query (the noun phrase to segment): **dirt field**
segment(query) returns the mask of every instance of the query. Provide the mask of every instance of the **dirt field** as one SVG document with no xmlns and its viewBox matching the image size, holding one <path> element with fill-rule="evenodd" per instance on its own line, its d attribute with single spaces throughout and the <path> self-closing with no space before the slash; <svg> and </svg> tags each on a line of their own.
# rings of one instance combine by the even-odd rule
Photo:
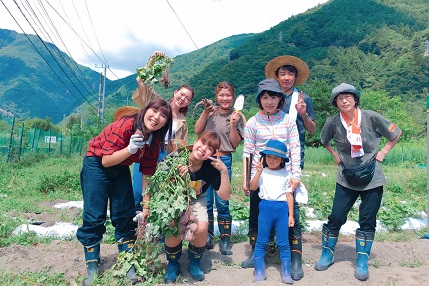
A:
<svg viewBox="0 0 429 286">
<path fill-rule="evenodd" d="M 358 281 L 354 277 L 355 247 L 354 236 L 340 235 L 335 254 L 335 263 L 327 271 L 319 272 L 314 270 L 314 264 L 318 261 L 321 252 L 320 233 L 303 235 L 303 267 L 305 276 L 301 281 L 296 281 L 294 285 L 392 285 L 414 286 L 429 285 L 429 240 L 416 238 L 408 242 L 374 242 L 369 263 L 370 278 L 365 282 Z M 57 240 L 48 245 L 36 244 L 29 246 L 14 245 L 7 247 L 0 248 L 0 264 L 2 272 L 19 273 L 24 271 L 37 272 L 42 270 L 54 273 L 62 272 L 73 285 L 79 277 L 86 275 L 83 248 L 79 242 Z M 184 251 L 181 259 L 182 267 L 182 276 L 189 285 L 253 285 L 253 269 L 242 269 L 239 264 L 245 259 L 250 247 L 247 242 L 232 244 L 233 256 L 220 255 L 217 244 L 213 250 L 205 251 L 202 261 L 202 267 L 207 276 L 203 282 L 194 282 L 187 271 L 187 250 Z M 267 273 L 267 280 L 257 284 L 262 285 L 281 285 L 280 268 L 277 255 L 268 256 Z M 102 244 L 101 251 L 102 264 L 101 271 L 110 271 L 111 266 L 115 263 L 117 255 L 117 245 Z M 45 222 L 41 225 L 50 226 L 56 221 L 61 221 L 59 213 L 27 213 L 28 221 L 36 221 Z M 71 216 L 77 215 L 80 211 L 71 209 L 67 213 Z"/>
<path fill-rule="evenodd" d="M 336 249 L 335 262 L 327 271 L 319 272 L 314 270 L 314 263 L 318 260 L 321 248 L 316 235 L 304 235 L 304 267 L 305 277 L 301 280 L 294 283 L 298 285 L 407 285 L 429 285 L 429 240 L 417 239 L 407 242 L 394 243 L 374 242 L 370 260 L 370 279 L 364 283 L 354 279 L 354 264 L 355 250 L 354 243 L 348 238 L 341 237 Z M 73 285 L 78 277 L 86 274 L 82 245 L 78 242 L 55 241 L 48 245 L 37 244 L 28 247 L 16 245 L 0 248 L 0 263 L 3 272 L 19 273 L 23 271 L 36 272 L 42 270 L 47 270 L 51 272 L 63 272 Z M 201 282 L 193 282 L 187 271 L 186 250 L 182 256 L 182 274 L 187 280 L 189 284 L 202 285 L 251 285 L 253 278 L 253 269 L 240 269 L 240 262 L 246 258 L 245 254 L 251 247 L 246 243 L 236 243 L 232 248 L 234 254 L 228 257 L 219 254 L 217 245 L 214 250 L 205 252 L 202 261 L 203 269 L 206 274 L 206 279 Z M 264 285 L 283 285 L 281 282 L 279 264 L 275 263 L 276 257 L 270 257 L 270 262 L 267 266 L 267 280 L 257 284 Z M 103 244 L 101 253 L 103 270 L 109 269 L 115 262 L 117 254 L 116 245 Z"/>
</svg>

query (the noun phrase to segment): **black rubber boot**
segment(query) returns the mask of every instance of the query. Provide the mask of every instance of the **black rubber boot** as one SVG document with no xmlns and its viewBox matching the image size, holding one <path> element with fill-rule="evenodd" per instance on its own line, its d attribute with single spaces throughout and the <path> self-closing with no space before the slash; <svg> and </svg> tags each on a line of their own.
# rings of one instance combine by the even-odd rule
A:
<svg viewBox="0 0 429 286">
<path fill-rule="evenodd" d="M 197 247 L 191 244 L 189 244 L 188 249 L 188 262 L 189 260 L 188 270 L 194 280 L 199 281 L 201 281 L 205 279 L 205 277 L 204 273 L 201 269 L 200 262 L 203 254 L 205 250 L 205 247 Z"/>
<path fill-rule="evenodd" d="M 214 219 L 213 214 L 209 214 L 208 217 L 208 236 L 206 244 L 206 249 L 213 249 L 214 247 L 213 241 L 214 233 Z"/>
<path fill-rule="evenodd" d="M 181 266 L 179 261 L 182 253 L 182 243 L 180 243 L 180 244 L 174 247 L 169 247 L 165 244 L 165 252 L 168 263 L 164 281 L 167 284 L 174 283 L 180 273 L 180 270 Z"/>
<path fill-rule="evenodd" d="M 289 237 L 289 242 L 291 250 L 291 266 L 290 270 L 292 279 L 296 281 L 301 280 L 304 276 L 304 274 L 302 266 L 302 241 L 301 237 Z"/>
<path fill-rule="evenodd" d="M 249 237 L 249 242 L 251 246 L 251 252 L 246 260 L 242 261 L 241 263 L 241 267 L 244 268 L 254 268 L 254 263 L 253 259 L 254 251 L 256 243 L 257 237 L 257 232 L 252 230 L 250 230 Z"/>
<path fill-rule="evenodd" d="M 220 234 L 219 247 L 220 251 L 222 255 L 231 255 L 233 254 L 230 248 L 231 228 L 232 221 L 232 217 L 226 218 L 219 218 L 218 216 L 218 225 Z"/>
<path fill-rule="evenodd" d="M 134 252 L 134 248 L 135 240 L 119 240 L 118 243 L 118 252 L 121 253 L 125 251 L 126 252 Z M 138 282 L 138 277 L 135 270 L 134 266 L 130 266 L 132 267 L 127 271 L 126 278 L 126 280 L 130 283 L 134 285 L 135 284 Z"/>
<path fill-rule="evenodd" d="M 98 277 L 98 273 L 100 261 L 100 246 L 99 244 L 97 245 L 89 248 L 85 247 L 84 248 L 85 259 L 87 268 L 87 278 L 82 285 L 87 286 L 91 285 L 94 280 Z"/>
</svg>

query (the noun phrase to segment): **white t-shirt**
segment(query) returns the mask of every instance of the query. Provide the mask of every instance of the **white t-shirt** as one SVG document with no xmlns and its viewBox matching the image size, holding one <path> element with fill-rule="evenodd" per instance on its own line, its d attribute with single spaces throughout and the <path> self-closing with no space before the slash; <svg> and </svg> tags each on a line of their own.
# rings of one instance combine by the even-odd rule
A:
<svg viewBox="0 0 429 286">
<path fill-rule="evenodd" d="M 259 190 L 259 197 L 264 200 L 277 201 L 287 201 L 286 196 L 286 192 L 292 192 L 292 188 L 289 186 L 290 176 L 290 172 L 287 171 L 285 167 L 279 170 L 271 170 L 267 168 L 264 168 L 258 182 Z"/>
</svg>

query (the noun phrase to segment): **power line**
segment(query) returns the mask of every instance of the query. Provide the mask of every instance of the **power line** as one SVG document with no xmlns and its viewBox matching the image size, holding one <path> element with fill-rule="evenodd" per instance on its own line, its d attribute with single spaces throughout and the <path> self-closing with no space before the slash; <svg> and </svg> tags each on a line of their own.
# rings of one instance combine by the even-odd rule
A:
<svg viewBox="0 0 429 286">
<path fill-rule="evenodd" d="M 56 72 L 48 62 L 28 36 L 24 31 L 21 26 L 13 15 L 3 1 L 4 0 L 0 0 L 5 8 L 19 27 L 24 34 L 33 46 L 37 52 L 60 81 L 63 85 L 67 88 L 66 84 L 65 84 Z M 51 55 L 52 57 L 52 54 L 44 42 L 37 33 L 34 29 L 34 28 L 28 20 L 16 1 L 14 0 L 15 3 L 18 8 L 26 20 L 30 25 L 35 33 L 47 50 Z M 69 79 L 76 89 L 90 106 L 94 109 L 97 110 L 92 105 L 74 84 L 70 79 L 62 68 L 54 57 L 53 58 L 54 60 Z M 79 102 L 79 99 L 71 92 L 71 93 Z"/>
</svg>

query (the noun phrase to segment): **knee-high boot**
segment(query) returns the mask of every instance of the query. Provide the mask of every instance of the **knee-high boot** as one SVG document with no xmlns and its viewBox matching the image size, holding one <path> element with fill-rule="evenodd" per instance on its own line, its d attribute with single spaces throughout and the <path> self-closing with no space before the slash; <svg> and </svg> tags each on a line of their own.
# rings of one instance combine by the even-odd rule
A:
<svg viewBox="0 0 429 286">
<path fill-rule="evenodd" d="M 320 259 L 315 265 L 315 270 L 322 271 L 327 270 L 334 262 L 334 252 L 337 241 L 338 240 L 339 230 L 333 231 L 328 229 L 327 224 L 324 224 L 322 230 L 322 251 Z"/>
<path fill-rule="evenodd" d="M 208 217 L 208 235 L 206 245 L 206 249 L 213 249 L 214 247 L 213 241 L 214 233 L 214 219 L 213 214 L 209 214 Z"/>
<path fill-rule="evenodd" d="M 246 260 L 242 261 L 241 263 L 241 267 L 244 268 L 253 268 L 254 266 L 253 258 L 254 252 L 255 247 L 257 238 L 257 230 L 250 229 L 249 234 L 249 242 L 251 246 L 251 252 Z"/>
<path fill-rule="evenodd" d="M 100 262 L 100 244 L 90 247 L 84 247 L 84 251 L 86 264 L 87 268 L 87 277 L 83 284 L 86 286 L 91 285 L 91 284 L 98 275 L 99 266 Z"/>
<path fill-rule="evenodd" d="M 369 276 L 368 267 L 368 262 L 375 234 L 375 232 L 365 232 L 358 229 L 356 231 L 356 251 L 357 255 L 356 266 L 354 274 L 355 278 L 359 280 L 363 281 L 367 280 Z"/>
<path fill-rule="evenodd" d="M 188 270 L 194 280 L 199 281 L 201 281 L 205 279 L 205 277 L 204 273 L 201 269 L 200 262 L 203 254 L 205 250 L 205 246 L 203 247 L 197 247 L 191 244 L 189 244 L 188 249 L 188 259 L 189 261 Z"/>
<path fill-rule="evenodd" d="M 291 266 L 290 270 L 292 279 L 296 281 L 301 280 L 304 276 L 304 274 L 302 266 L 302 240 L 301 236 L 291 236 L 293 237 L 289 237 L 289 241 L 291 252 Z"/>
<path fill-rule="evenodd" d="M 126 252 L 133 252 L 134 250 L 134 248 L 135 240 L 124 240 L 122 239 L 118 241 L 118 252 L 121 253 L 125 251 Z M 126 280 L 132 284 L 134 284 L 138 282 L 138 278 L 137 275 L 135 271 L 135 267 L 133 266 L 131 266 L 126 275 Z"/>
<path fill-rule="evenodd" d="M 281 260 L 281 278 L 283 283 L 288 284 L 293 284 L 293 279 L 291 278 L 290 269 L 290 260 L 288 259 L 283 259 L 285 260 Z"/>
<path fill-rule="evenodd" d="M 222 255 L 232 255 L 232 252 L 230 248 L 231 228 L 232 221 L 232 217 L 224 218 L 219 218 L 218 216 L 218 224 L 220 235 L 219 245 L 220 251 Z"/>
<path fill-rule="evenodd" d="M 264 256 L 259 258 L 254 258 L 254 268 L 255 272 L 254 277 L 254 282 L 264 281 L 266 278 L 266 272 Z"/>
<path fill-rule="evenodd" d="M 174 247 L 170 247 L 166 245 L 165 246 L 165 251 L 167 262 L 168 260 L 167 268 L 165 276 L 164 281 L 167 284 L 174 283 L 180 273 L 180 270 L 181 266 L 179 261 L 182 253 L 182 243 L 180 242 L 181 243 Z"/>
</svg>

